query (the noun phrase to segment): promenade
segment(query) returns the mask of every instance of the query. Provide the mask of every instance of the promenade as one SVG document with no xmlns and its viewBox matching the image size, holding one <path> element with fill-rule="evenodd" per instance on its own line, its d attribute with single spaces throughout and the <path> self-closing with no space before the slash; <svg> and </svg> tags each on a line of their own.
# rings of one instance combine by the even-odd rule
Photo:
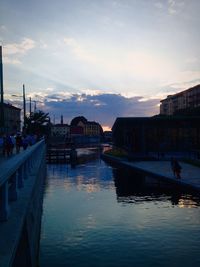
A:
<svg viewBox="0 0 200 267">
<path fill-rule="evenodd" d="M 103 154 L 102 158 L 121 165 L 129 167 L 146 174 L 164 180 L 175 183 L 180 185 L 189 187 L 200 192 L 200 168 L 183 162 L 179 161 L 182 168 L 181 177 L 181 179 L 177 179 L 174 175 L 171 168 L 171 164 L 169 160 L 167 161 L 144 161 L 130 162 L 127 160 L 118 158 Z"/>
</svg>

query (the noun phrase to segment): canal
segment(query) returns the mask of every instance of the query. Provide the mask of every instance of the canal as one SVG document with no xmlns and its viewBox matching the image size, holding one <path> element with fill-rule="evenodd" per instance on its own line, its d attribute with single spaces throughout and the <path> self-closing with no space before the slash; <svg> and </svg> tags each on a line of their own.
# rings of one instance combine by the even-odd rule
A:
<svg viewBox="0 0 200 267">
<path fill-rule="evenodd" d="M 181 190 L 140 175 L 118 167 L 110 165 L 99 159 L 79 165 L 75 168 L 65 165 L 48 165 L 44 196 L 40 249 L 40 267 L 130 267 L 134 266 L 139 267 L 148 266 L 173 267 L 200 266 L 200 259 L 199 255 L 200 241 L 199 227 L 200 223 L 200 199 L 195 194 Z"/>
</svg>

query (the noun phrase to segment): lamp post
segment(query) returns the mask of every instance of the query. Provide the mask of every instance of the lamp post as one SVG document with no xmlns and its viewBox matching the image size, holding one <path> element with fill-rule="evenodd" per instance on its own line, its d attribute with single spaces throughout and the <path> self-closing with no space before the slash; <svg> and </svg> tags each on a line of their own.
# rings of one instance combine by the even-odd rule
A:
<svg viewBox="0 0 200 267">
<path fill-rule="evenodd" d="M 32 110 L 32 106 L 31 97 L 29 97 L 29 102 L 30 100 L 29 105 L 29 111 L 31 117 Z"/>
<path fill-rule="evenodd" d="M 2 46 L 0 46 L 0 88 L 1 96 L 0 111 L 0 132 L 4 132 L 5 123 L 4 112 L 4 98 L 3 83 L 3 70 L 2 55 Z"/>
<path fill-rule="evenodd" d="M 23 99 L 23 115 L 24 127 L 25 129 L 26 123 L 26 105 L 25 90 L 25 86 L 23 83 L 23 95 L 13 95 L 11 96 L 18 97 L 22 97 Z"/>
<path fill-rule="evenodd" d="M 34 113 L 35 113 L 37 108 L 36 105 L 37 102 L 42 103 L 44 103 L 42 101 L 34 100 L 33 101 L 31 97 L 29 97 L 29 102 L 30 100 L 29 105 L 29 112 L 31 117 L 32 111 L 32 102 L 34 102 Z"/>
<path fill-rule="evenodd" d="M 34 111 L 35 113 L 37 108 L 36 103 L 43 103 L 43 101 L 36 100 L 32 100 L 33 103 L 34 101 Z"/>
<path fill-rule="evenodd" d="M 25 91 L 25 86 L 23 83 L 23 102 L 24 116 L 24 129 L 26 125 L 26 104 Z"/>
</svg>

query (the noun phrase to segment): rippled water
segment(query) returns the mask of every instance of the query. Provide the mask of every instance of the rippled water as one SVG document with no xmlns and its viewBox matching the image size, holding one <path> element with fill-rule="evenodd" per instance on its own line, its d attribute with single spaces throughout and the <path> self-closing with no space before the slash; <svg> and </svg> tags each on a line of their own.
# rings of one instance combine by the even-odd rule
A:
<svg viewBox="0 0 200 267">
<path fill-rule="evenodd" d="M 44 197 L 41 238 L 40 245 L 40 267 L 80 267 L 112 267 L 168 266 L 175 266 L 179 267 L 200 266 L 200 233 L 199 229 L 200 221 L 200 201 L 198 197 L 188 192 L 183 192 L 166 184 L 162 184 L 148 177 L 144 177 L 126 170 L 110 166 L 99 160 L 80 165 L 73 169 L 65 165 L 49 165 Z"/>
</svg>

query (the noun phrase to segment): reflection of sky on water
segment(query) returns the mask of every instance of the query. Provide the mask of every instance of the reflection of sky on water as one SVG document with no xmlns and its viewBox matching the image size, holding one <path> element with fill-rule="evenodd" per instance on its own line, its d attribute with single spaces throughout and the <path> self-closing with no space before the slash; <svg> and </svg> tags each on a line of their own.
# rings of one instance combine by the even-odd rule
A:
<svg viewBox="0 0 200 267">
<path fill-rule="evenodd" d="M 149 181 L 146 185 L 144 177 L 122 170 L 111 167 L 98 160 L 84 165 L 80 165 L 73 169 L 65 165 L 54 165 L 48 166 L 48 174 L 44 199 L 44 209 L 42 222 L 41 245 L 41 267 L 64 266 L 120 267 L 145 266 L 182 266 L 199 266 L 199 248 L 200 244 L 199 233 L 200 216 L 199 211 L 199 197 L 190 193 L 175 189 L 168 185 L 157 188 L 155 181 Z"/>
</svg>

